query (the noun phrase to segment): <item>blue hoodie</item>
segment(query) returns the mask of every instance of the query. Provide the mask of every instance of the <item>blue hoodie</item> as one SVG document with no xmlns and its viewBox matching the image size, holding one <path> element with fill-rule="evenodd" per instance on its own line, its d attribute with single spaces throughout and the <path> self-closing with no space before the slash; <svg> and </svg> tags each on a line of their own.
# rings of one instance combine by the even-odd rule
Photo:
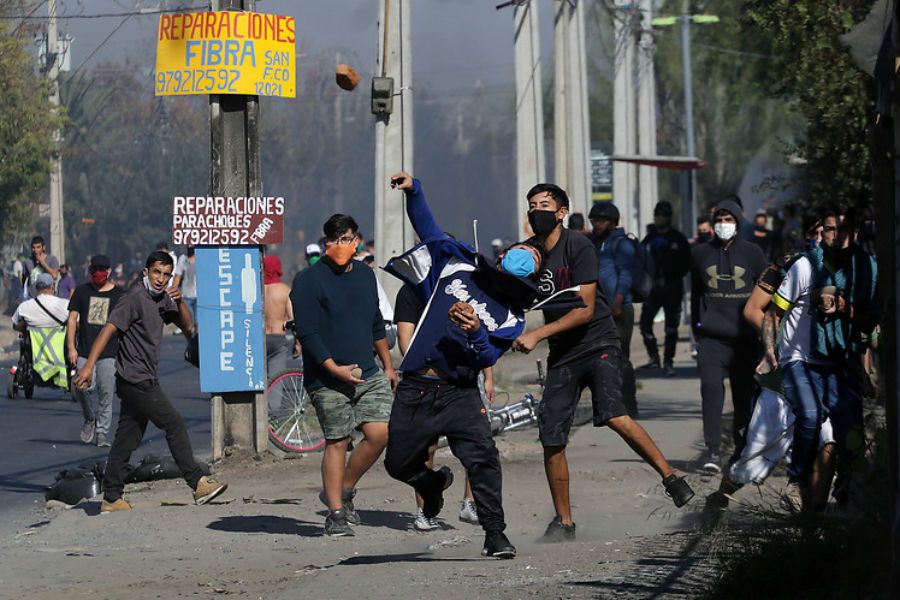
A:
<svg viewBox="0 0 900 600">
<path fill-rule="evenodd" d="M 469 245 L 451 238 L 440 229 L 427 204 L 418 179 L 414 179 L 412 187 L 406 191 L 407 214 L 421 242 L 406 253 L 389 261 L 384 269 L 411 286 L 426 305 L 406 354 L 399 368 L 403 371 L 415 371 L 432 368 L 451 381 L 474 384 L 480 371 L 493 365 L 523 331 L 525 324 L 523 311 L 511 309 L 506 303 L 484 290 L 477 269 L 478 255 Z M 449 320 L 448 311 L 457 301 L 467 302 L 473 306 L 481 322 L 481 328 L 469 335 Z"/>
<path fill-rule="evenodd" d="M 628 238 L 622 227 L 616 227 L 606 239 L 597 244 L 597 250 L 599 265 L 599 278 L 604 290 L 607 303 L 611 304 L 616 294 L 622 294 L 624 298 L 624 305 L 632 304 L 632 282 L 635 265 L 635 250 L 634 245 Z"/>
</svg>

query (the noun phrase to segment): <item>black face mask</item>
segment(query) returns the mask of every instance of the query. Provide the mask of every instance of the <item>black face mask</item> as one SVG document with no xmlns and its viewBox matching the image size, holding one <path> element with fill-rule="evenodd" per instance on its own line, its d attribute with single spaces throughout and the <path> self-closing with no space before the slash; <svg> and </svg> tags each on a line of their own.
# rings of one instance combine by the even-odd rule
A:
<svg viewBox="0 0 900 600">
<path fill-rule="evenodd" d="M 558 223 L 555 211 L 539 210 L 535 210 L 528 213 L 528 221 L 535 234 L 540 237 L 546 237 L 554 230 Z"/>
<path fill-rule="evenodd" d="M 698 234 L 698 242 L 701 243 L 705 243 L 709 241 L 712 237 L 712 234 L 707 232 L 701 232 L 699 233 Z"/>
</svg>

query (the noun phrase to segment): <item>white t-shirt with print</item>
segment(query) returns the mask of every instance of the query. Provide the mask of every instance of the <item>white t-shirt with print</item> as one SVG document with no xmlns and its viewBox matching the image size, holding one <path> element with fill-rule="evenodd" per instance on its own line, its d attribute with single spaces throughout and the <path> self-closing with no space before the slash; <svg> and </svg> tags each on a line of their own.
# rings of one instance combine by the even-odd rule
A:
<svg viewBox="0 0 900 600">
<path fill-rule="evenodd" d="M 804 256 L 797 259 L 789 269 L 773 300 L 775 304 L 783 309 L 789 307 L 781 322 L 781 338 L 779 344 L 778 360 L 782 364 L 797 360 L 815 364 L 829 365 L 831 361 L 812 355 L 811 336 L 813 321 L 811 314 L 812 300 L 812 266 L 809 260 Z"/>
<path fill-rule="evenodd" d="M 30 299 L 19 305 L 12 317 L 12 323 L 16 325 L 24 321 L 29 327 L 37 328 L 56 327 L 61 325 L 46 312 L 48 311 L 65 324 L 69 314 L 68 305 L 70 301 L 52 295 L 41 294 L 34 298 Z M 41 308 L 37 302 L 38 298 L 47 311 Z"/>
</svg>

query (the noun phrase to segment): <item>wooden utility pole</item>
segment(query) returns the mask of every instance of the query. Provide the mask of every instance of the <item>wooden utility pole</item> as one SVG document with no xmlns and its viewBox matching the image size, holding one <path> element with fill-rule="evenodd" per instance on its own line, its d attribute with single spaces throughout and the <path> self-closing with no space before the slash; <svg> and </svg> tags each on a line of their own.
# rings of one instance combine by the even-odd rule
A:
<svg viewBox="0 0 900 600">
<path fill-rule="evenodd" d="M 413 230 L 406 217 L 404 195 L 390 187 L 389 177 L 396 172 L 405 171 L 413 173 L 413 115 L 411 29 L 411 0 L 378 0 L 378 47 L 375 72 L 377 76 L 393 78 L 393 111 L 389 114 L 377 115 L 375 123 L 376 144 L 375 151 L 375 228 L 376 260 L 382 266 L 392 257 L 400 255 L 413 245 Z M 397 278 L 383 275 L 383 271 L 377 270 L 388 298 L 395 298 L 401 284 Z"/>
<path fill-rule="evenodd" d="M 54 147 L 51 153 L 50 162 L 50 252 L 58 258 L 61 265 L 66 262 L 65 247 L 65 236 L 63 206 L 62 163 L 61 155 L 62 147 L 62 131 L 57 128 L 54 132 Z M 59 76 L 62 57 L 57 22 L 57 0 L 48 0 L 48 17 L 46 59 L 46 66 L 51 89 L 49 98 L 54 114 L 58 114 L 60 103 Z"/>
<path fill-rule="evenodd" d="M 210 193 L 214 196 L 262 196 L 259 130 L 259 96 L 223 95 L 210 95 Z M 226 445 L 247 449 L 259 454 L 266 450 L 268 441 L 268 415 L 265 393 L 235 392 L 212 396 L 211 409 L 211 428 L 212 460 L 220 460 L 224 455 Z M 255 12 L 255 0 L 211 0 L 211 11 L 229 10 Z M 262 276 L 258 288 L 263 289 Z M 265 361 L 264 355 L 259 360 Z"/>
<path fill-rule="evenodd" d="M 526 205 L 526 194 L 530 188 L 546 179 L 541 71 L 540 66 L 540 46 L 537 5 L 530 1 L 514 7 L 514 37 L 515 59 L 516 111 L 517 195 L 515 201 L 515 210 L 517 221 L 516 239 L 520 239 L 527 234 Z"/>
</svg>

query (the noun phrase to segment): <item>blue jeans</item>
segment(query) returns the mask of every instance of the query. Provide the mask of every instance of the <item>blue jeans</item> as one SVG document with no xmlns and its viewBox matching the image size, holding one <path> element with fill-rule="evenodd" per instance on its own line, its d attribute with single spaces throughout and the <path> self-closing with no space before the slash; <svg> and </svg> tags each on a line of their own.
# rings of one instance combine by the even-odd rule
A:
<svg viewBox="0 0 900 600">
<path fill-rule="evenodd" d="M 793 479 L 807 480 L 812 470 L 818 448 L 821 424 L 827 416 L 831 418 L 839 454 L 851 464 L 861 448 L 862 434 L 862 406 L 855 377 L 839 367 L 813 365 L 799 361 L 791 361 L 781 366 L 785 397 L 792 408 L 795 417 L 791 465 L 787 474 Z"/>
</svg>

